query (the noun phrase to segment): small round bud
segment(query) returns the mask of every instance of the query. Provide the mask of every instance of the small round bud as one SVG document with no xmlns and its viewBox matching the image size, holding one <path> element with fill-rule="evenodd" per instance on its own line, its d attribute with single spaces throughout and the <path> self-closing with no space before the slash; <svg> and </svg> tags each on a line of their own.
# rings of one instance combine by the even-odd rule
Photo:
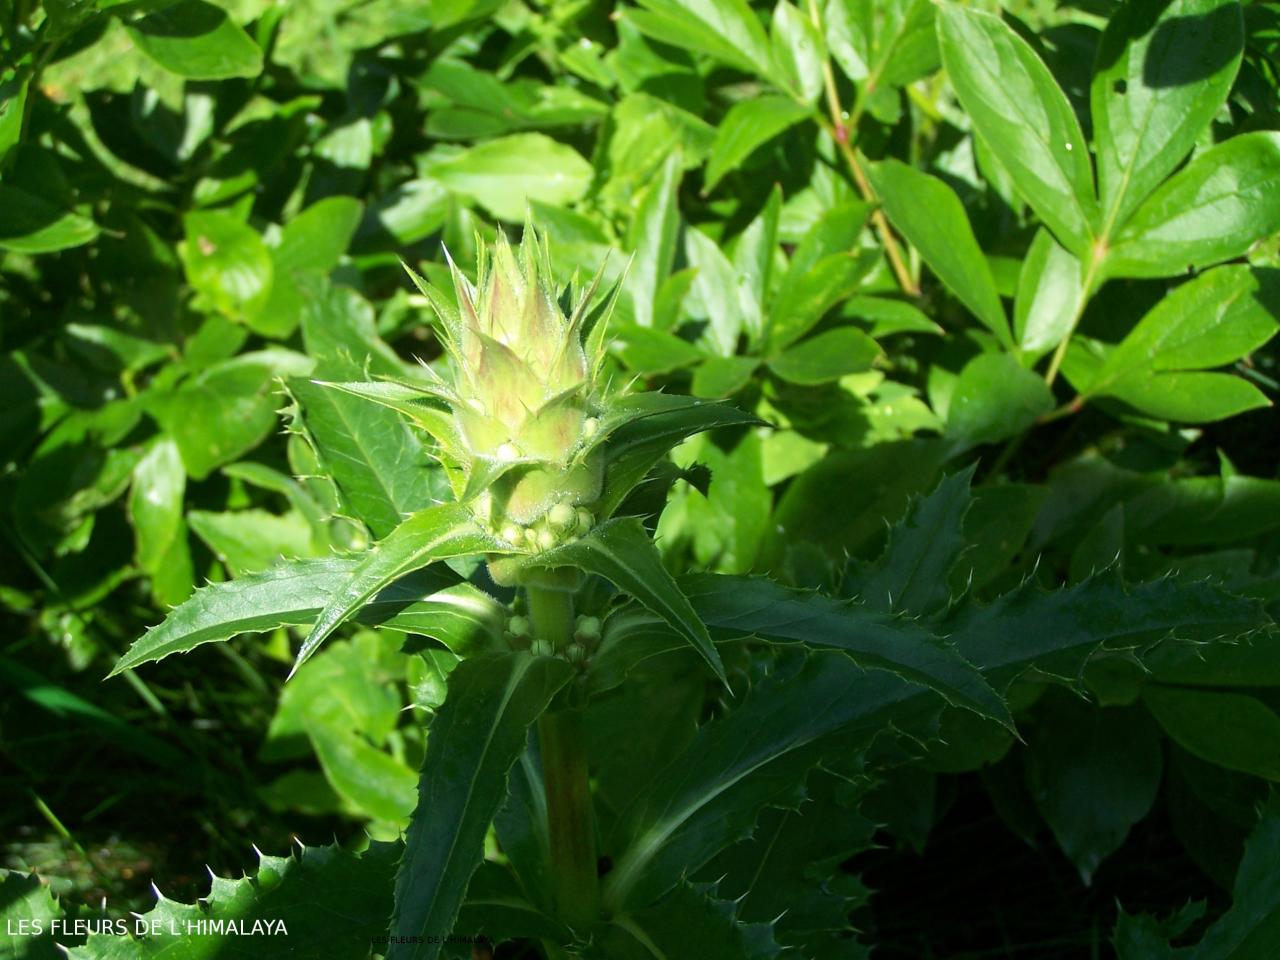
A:
<svg viewBox="0 0 1280 960">
<path fill-rule="evenodd" d="M 521 616 L 513 616 L 508 620 L 507 629 L 514 637 L 524 637 L 529 635 L 530 629 L 530 624 L 528 618 Z"/>
<path fill-rule="evenodd" d="M 503 526 L 500 534 L 503 540 L 512 544 L 519 544 L 524 536 L 524 530 L 518 525 L 510 523 Z"/>
<path fill-rule="evenodd" d="M 539 537 L 539 531 L 531 527 L 524 529 L 524 537 L 530 546 L 537 546 Z"/>
<path fill-rule="evenodd" d="M 551 656 L 554 652 L 553 646 L 548 641 L 541 639 L 535 639 L 530 646 L 530 653 L 535 656 Z"/>
<path fill-rule="evenodd" d="M 594 417 L 587 417 L 582 424 L 582 434 L 584 438 L 590 438 L 594 436 L 599 429 L 600 423 L 598 418 Z"/>
<path fill-rule="evenodd" d="M 572 664 L 579 665 L 585 661 L 586 657 L 586 650 L 581 644 L 576 642 L 568 645 L 564 651 L 565 658 Z"/>
<path fill-rule="evenodd" d="M 599 618 L 592 616 L 579 616 L 576 622 L 574 636 L 576 640 L 586 643 L 598 641 L 601 635 L 601 622 Z"/>
<path fill-rule="evenodd" d="M 520 455 L 520 450 L 513 444 L 508 442 L 500 445 L 496 451 L 496 456 L 499 461 L 510 462 L 519 459 Z"/>
<path fill-rule="evenodd" d="M 594 525 L 594 516 L 588 509 L 579 507 L 576 513 L 577 527 L 577 533 L 581 534 L 585 534 L 591 530 Z"/>
<path fill-rule="evenodd" d="M 537 533 L 537 545 L 540 550 L 548 550 L 557 545 L 557 536 L 548 528 L 544 527 Z"/>
<path fill-rule="evenodd" d="M 547 521 L 553 527 L 560 530 L 565 530 L 576 524 L 577 518 L 574 508 L 568 504 L 562 502 L 554 505 L 547 515 Z"/>
</svg>

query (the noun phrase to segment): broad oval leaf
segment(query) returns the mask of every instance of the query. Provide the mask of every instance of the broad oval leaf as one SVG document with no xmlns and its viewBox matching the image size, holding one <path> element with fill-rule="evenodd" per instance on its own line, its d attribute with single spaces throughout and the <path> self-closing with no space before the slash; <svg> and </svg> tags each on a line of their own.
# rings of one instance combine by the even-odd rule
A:
<svg viewBox="0 0 1280 960">
<path fill-rule="evenodd" d="M 1122 845 L 1131 827 L 1149 813 L 1161 782 L 1163 752 L 1159 729 L 1140 708 L 1100 708 L 1060 693 L 1037 711 L 1038 724 L 1029 731 L 1026 767 L 1033 800 L 1056 838 L 1061 849 L 1075 865 L 1086 885 L 1100 864 Z"/>
<path fill-rule="evenodd" d="M 256 76 L 262 71 L 263 61 L 262 51 L 243 29 L 231 20 L 226 10 L 203 0 L 182 0 L 125 25 L 129 35 L 140 50 L 165 69 L 191 80 L 214 80 Z"/>
<path fill-rule="evenodd" d="M 1241 134 L 1204 151 L 1160 187 L 1138 208 L 1117 235 L 1105 261 L 1105 272 L 1112 277 L 1161 277 L 1174 276 L 1239 256 L 1256 242 L 1280 231 L 1280 133 L 1270 131 Z"/>
<path fill-rule="evenodd" d="M 788 382 L 805 385 L 814 385 L 834 381 L 845 375 L 870 369 L 882 352 L 875 340 L 856 328 L 843 326 L 821 332 L 789 347 L 767 361 L 770 368 L 775 375 Z"/>
<path fill-rule="evenodd" d="M 758 148 L 792 126 L 811 116 L 810 108 L 789 97 L 771 94 L 740 101 L 732 106 L 718 127 L 711 155 L 707 164 L 703 192 L 708 193 L 729 173 L 736 169 Z"/>
<path fill-rule="evenodd" d="M 1043 379 L 1017 362 L 1012 355 L 1005 353 L 983 353 L 964 366 L 952 393 L 947 416 L 947 434 L 962 448 L 998 441 L 1018 434 L 1032 426 L 1037 418 L 1053 409 L 1053 395 Z"/>
<path fill-rule="evenodd" d="M 1260 700 L 1244 693 L 1149 686 L 1143 691 L 1142 700 L 1171 738 L 1189 752 L 1211 763 L 1280 783 L 1280 716 Z"/>
<path fill-rule="evenodd" d="M 1008 172 L 1019 193 L 1067 248 L 1083 259 L 1091 244 L 1097 217 L 1090 153 L 1075 113 L 1047 67 L 1030 46 L 996 16 L 947 2 L 939 8 L 938 23 L 940 50 L 946 72 L 977 133 Z"/>
<path fill-rule="evenodd" d="M 1024 260 L 1019 278 L 1014 313 L 1014 335 L 1019 347 L 1034 354 L 1052 349 L 1070 334 L 1083 306 L 1085 295 L 1082 284 L 1081 264 L 1075 257 L 1060 246 L 1046 230 L 1039 230 Z"/>
<path fill-rule="evenodd" d="M 1244 30 L 1237 0 L 1137 0 L 1117 8 L 1102 36 L 1090 92 L 1104 236 L 1121 226 L 1132 212 L 1188 154 L 1227 97 L 1241 62 Z"/>
<path fill-rule="evenodd" d="M 928 266 L 958 299 L 1007 346 L 1013 346 L 1007 320 L 991 270 L 977 243 L 963 206 L 953 190 L 942 181 L 896 160 L 888 159 L 872 166 L 868 175 L 890 221 L 920 253 Z"/>
<path fill-rule="evenodd" d="M 469 198 L 500 219 L 517 222 L 523 220 L 530 200 L 552 204 L 568 204 L 585 195 L 593 175 L 592 166 L 576 150 L 539 133 L 523 133 L 487 141 L 464 152 L 428 162 L 423 171 L 454 193 Z"/>
<path fill-rule="evenodd" d="M 762 25 L 746 0 L 641 0 L 642 10 L 626 10 L 625 17 L 643 32 L 663 42 L 710 55 L 745 72 L 766 75 L 774 72 L 772 53 Z"/>
</svg>

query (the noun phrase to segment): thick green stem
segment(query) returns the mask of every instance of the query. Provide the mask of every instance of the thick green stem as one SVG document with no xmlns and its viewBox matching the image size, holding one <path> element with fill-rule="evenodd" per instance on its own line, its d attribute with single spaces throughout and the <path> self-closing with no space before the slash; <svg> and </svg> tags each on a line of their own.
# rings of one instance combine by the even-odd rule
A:
<svg viewBox="0 0 1280 960">
<path fill-rule="evenodd" d="M 554 904 L 561 919 L 570 926 L 583 931 L 599 918 L 599 891 L 592 807 L 584 742 L 582 710 L 569 708 L 545 713 L 538 724 L 547 809 Z M 534 636 L 562 650 L 572 642 L 574 618 L 572 594 L 529 587 L 527 595 Z"/>
</svg>

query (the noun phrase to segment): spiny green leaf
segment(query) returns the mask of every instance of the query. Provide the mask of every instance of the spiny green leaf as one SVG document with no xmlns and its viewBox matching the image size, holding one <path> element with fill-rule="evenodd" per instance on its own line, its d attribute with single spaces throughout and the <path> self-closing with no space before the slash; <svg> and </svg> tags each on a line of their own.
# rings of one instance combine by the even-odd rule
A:
<svg viewBox="0 0 1280 960">
<path fill-rule="evenodd" d="M 0 926 L 0 955 L 27 960 L 61 960 L 65 955 L 56 943 L 52 930 L 52 922 L 62 916 L 62 909 L 49 890 L 34 874 L 25 875 L 16 871 L 4 870 L 0 872 Z M 40 933 L 30 932 L 39 929 Z"/>
<path fill-rule="evenodd" d="M 137 640 L 115 665 L 110 675 L 177 653 L 185 653 L 204 643 L 222 641 L 244 633 L 261 633 L 279 627 L 312 624 L 331 598 L 352 577 L 358 561 L 355 557 L 296 561 L 239 579 L 204 587 L 169 613 L 168 617 Z M 460 652 L 484 643 L 500 625 L 501 612 L 496 602 L 478 590 L 459 583 L 455 574 L 438 565 L 391 583 L 367 601 L 355 617 L 361 622 L 436 637 Z"/>
<path fill-rule="evenodd" d="M 933 689 L 948 701 L 1011 727 L 1012 723 L 1006 705 L 975 668 L 951 646 L 914 621 L 888 616 L 851 601 L 837 601 L 818 594 L 785 588 L 767 579 L 704 574 L 684 578 L 682 583 L 698 616 L 722 638 L 751 636 L 777 643 L 799 642 L 812 649 L 840 650 L 864 667 L 887 670 L 911 682 Z"/>
<path fill-rule="evenodd" d="M 1270 626 L 1270 620 L 1259 601 L 1238 597 L 1209 582 L 1188 583 L 1171 578 L 1127 586 L 1111 571 L 1070 587 L 1047 593 L 1030 581 L 986 605 L 971 603 L 960 606 L 943 623 L 943 627 L 963 655 L 982 670 L 997 690 L 1003 689 L 1029 667 L 1072 684 L 1078 680 L 1087 659 L 1097 650 L 1142 650 L 1168 638 L 1205 643 L 1224 637 L 1236 638 Z"/>
<path fill-rule="evenodd" d="M 1148 916 L 1132 917 L 1122 910 L 1118 919 L 1113 943 L 1121 960 L 1269 960 L 1280 937 L 1280 872 L 1274 868 L 1280 853 L 1280 795 L 1272 794 L 1246 844 L 1233 889 L 1232 907 L 1210 927 L 1198 944 L 1173 950 L 1168 938 L 1182 934 L 1204 909 L 1184 909 L 1163 925 Z"/>
<path fill-rule="evenodd" d="M 507 653 L 467 659 L 449 675 L 447 698 L 434 719 L 419 785 L 419 801 L 408 831 L 405 852 L 397 874 L 392 936 L 405 939 L 392 943 L 387 960 L 432 960 L 440 954 L 442 936 L 452 930 L 469 880 L 482 860 L 485 834 L 505 795 L 508 772 L 525 746 L 528 730 L 573 672 L 562 659 Z"/>
<path fill-rule="evenodd" d="M 657 463 L 677 444 L 690 436 L 719 428 L 760 424 L 756 417 L 726 403 L 681 397 L 678 401 L 644 402 L 643 407 L 654 411 L 644 418 L 628 417 L 629 421 L 608 432 L 605 441 L 605 468 L 604 487 L 597 508 L 602 517 L 609 517 Z M 655 409 L 669 403 L 669 410 Z"/>
<path fill-rule="evenodd" d="M 963 522 L 971 501 L 969 488 L 976 464 L 944 478 L 929 495 L 911 498 L 906 514 L 890 530 L 888 544 L 878 561 L 864 572 L 849 571 L 843 592 L 861 597 L 871 611 L 901 611 L 916 616 L 931 614 L 950 599 L 948 576 L 967 546 L 963 531 Z"/>
<path fill-rule="evenodd" d="M 443 559 L 500 551 L 501 545 L 477 525 L 468 507 L 451 502 L 422 509 L 404 521 L 353 564 L 348 577 L 328 600 L 298 653 L 291 674 L 310 657 L 329 634 L 383 589 L 406 574 Z"/>
<path fill-rule="evenodd" d="M 722 681 L 726 681 L 723 665 L 702 622 L 662 563 L 661 555 L 640 522 L 633 518 L 616 518 L 595 528 L 581 539 L 565 544 L 537 557 L 538 566 L 573 566 L 600 575 L 659 615 L 684 636 Z"/>
<path fill-rule="evenodd" d="M 594 930 L 591 951 L 585 955 L 593 960 L 677 960 L 714 957 L 726 960 L 770 960 L 780 955 L 782 949 L 773 936 L 773 922 L 744 923 L 738 918 L 739 904 L 719 896 L 715 885 L 683 882 L 657 903 L 615 918 Z"/>
<path fill-rule="evenodd" d="M 260 856 L 255 876 L 231 880 L 213 876 L 210 893 L 196 904 L 181 903 L 161 896 L 155 907 L 140 919 L 155 926 L 159 932 L 142 937 L 95 934 L 65 954 L 73 960 L 216 960 L 280 960 L 322 956 L 336 960 L 361 960 L 368 956 L 371 939 L 384 935 L 391 910 L 391 882 L 399 844 L 374 842 L 367 851 L 357 856 L 336 847 L 301 847 L 290 857 Z M 209 924 L 234 924 L 235 933 L 211 934 Z M 257 923 L 259 933 L 250 936 Z"/>
<path fill-rule="evenodd" d="M 718 879 L 717 894 L 736 903 L 740 922 L 773 924 L 776 938 L 784 945 L 806 956 L 837 956 L 847 960 L 846 952 L 823 951 L 816 942 L 824 936 L 851 935 L 850 913 L 871 894 L 855 877 L 842 873 L 840 865 L 854 855 L 874 847 L 877 825 L 854 809 L 860 794 L 849 781 L 818 771 L 810 776 L 806 798 L 797 809 L 769 809 L 763 813 L 752 837 L 725 850 L 702 869 L 701 877 Z"/>
<path fill-rule="evenodd" d="M 396 414 L 351 395 L 352 390 L 329 389 L 312 381 L 296 378 L 287 381 L 287 387 L 300 406 L 301 420 L 326 470 L 330 473 L 341 494 L 343 511 L 366 523 L 375 538 L 389 535 L 406 515 L 429 506 L 433 489 L 426 476 L 433 466 L 421 441 Z"/>
<path fill-rule="evenodd" d="M 884 671 L 865 671 L 842 653 L 811 654 L 798 669 L 775 669 L 726 715 L 703 725 L 692 743 L 649 781 L 621 814 L 607 845 L 615 866 L 604 880 L 605 907 L 619 912 L 653 901 L 728 845 L 749 836 L 761 811 L 768 806 L 794 807 L 802 799 L 805 776 L 824 757 L 835 752 L 848 759 L 880 733 L 914 695 L 935 710 L 942 702 L 931 694 Z"/>
</svg>

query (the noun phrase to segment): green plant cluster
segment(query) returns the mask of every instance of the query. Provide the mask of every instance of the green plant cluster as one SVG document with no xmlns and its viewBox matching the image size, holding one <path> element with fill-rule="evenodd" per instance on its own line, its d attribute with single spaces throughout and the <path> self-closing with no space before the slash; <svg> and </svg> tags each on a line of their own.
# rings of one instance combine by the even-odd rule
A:
<svg viewBox="0 0 1280 960">
<path fill-rule="evenodd" d="M 0 958 L 531 957 L 594 960 L 969 956 L 1272 960 L 1280 936 L 1280 414 L 1280 4 L 1259 1 L 633 0 L 295 0 L 0 0 L 0 903 Z M 138 937 L 92 926 L 132 910 L 168 933 Z M 198 923 L 287 924 L 289 935 L 241 940 Z"/>
</svg>

